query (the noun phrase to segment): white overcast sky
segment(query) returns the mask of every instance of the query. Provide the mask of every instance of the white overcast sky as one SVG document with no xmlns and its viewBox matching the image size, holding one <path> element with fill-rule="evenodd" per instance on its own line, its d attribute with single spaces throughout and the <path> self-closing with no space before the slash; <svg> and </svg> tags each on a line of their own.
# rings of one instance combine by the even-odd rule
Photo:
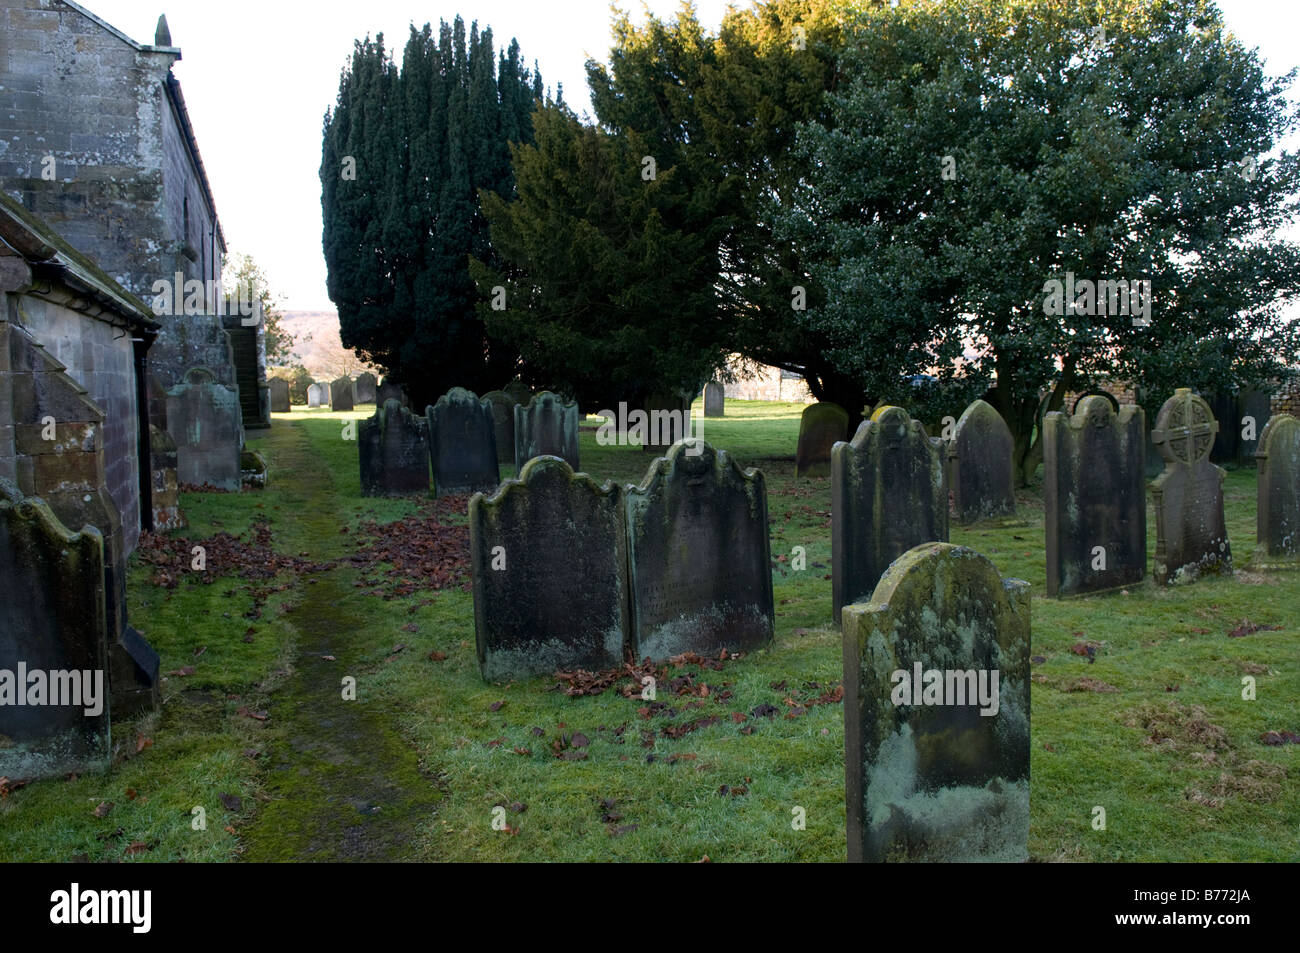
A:
<svg viewBox="0 0 1300 953">
<path fill-rule="evenodd" d="M 563 84 L 566 101 L 580 113 L 589 107 L 583 64 L 588 56 L 608 59 L 611 12 L 607 0 L 475 0 L 468 2 L 393 0 L 291 0 L 225 0 L 220 4 L 172 0 L 80 0 L 81 4 L 140 43 L 152 43 L 158 14 L 166 13 L 173 42 L 184 54 L 173 70 L 181 82 L 230 250 L 250 254 L 259 262 L 286 310 L 326 310 L 333 307 L 326 293 L 322 250 L 319 170 L 323 113 L 336 96 L 340 69 L 347 62 L 355 39 L 381 32 L 399 57 L 412 21 L 418 26 L 457 15 L 492 27 L 498 46 L 517 37 L 527 62 L 538 61 L 546 85 Z M 1281 74 L 1300 64 L 1300 0 L 1219 0 L 1226 20 L 1246 46 L 1259 47 L 1270 73 Z M 697 0 L 698 17 L 707 29 L 716 29 L 728 4 L 722 0 Z M 679 9 L 679 0 L 650 0 L 644 5 L 663 18 Z M 618 4 L 641 14 L 641 2 Z"/>
</svg>

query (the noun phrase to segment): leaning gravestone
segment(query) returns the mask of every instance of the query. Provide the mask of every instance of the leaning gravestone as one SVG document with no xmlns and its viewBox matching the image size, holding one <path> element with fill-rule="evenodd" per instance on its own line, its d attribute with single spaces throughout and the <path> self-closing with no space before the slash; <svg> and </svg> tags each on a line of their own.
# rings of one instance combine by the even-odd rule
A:
<svg viewBox="0 0 1300 953">
<path fill-rule="evenodd" d="M 721 418 L 725 416 L 725 390 L 723 384 L 717 381 L 709 381 L 704 387 L 704 417 L 709 418 Z"/>
<path fill-rule="evenodd" d="M 481 673 L 488 680 L 522 677 L 571 669 L 606 670 L 620 666 L 629 625 L 626 595 L 627 548 L 621 490 L 610 481 L 601 486 L 557 457 L 543 456 L 530 459 L 517 480 L 508 480 L 490 497 L 478 492 L 470 499 L 469 516 L 477 652 Z"/>
<path fill-rule="evenodd" d="M 1300 558 L 1300 420 L 1289 414 L 1278 414 L 1269 420 L 1260 437 L 1256 457 L 1258 462 L 1257 483 L 1257 547 L 1252 561 L 1256 566 L 1278 568 L 1285 566 L 1293 569 Z"/>
<path fill-rule="evenodd" d="M 515 441 L 514 434 L 514 409 L 516 402 L 512 396 L 501 390 L 495 390 L 484 395 L 483 399 L 490 402 L 494 423 L 498 465 L 513 465 Z"/>
<path fill-rule="evenodd" d="M 823 477 L 829 475 L 831 468 L 831 456 L 833 445 L 846 439 L 849 420 L 848 412 L 837 404 L 825 402 L 811 404 L 802 412 L 796 455 L 796 476 Z"/>
<path fill-rule="evenodd" d="M 852 441 L 837 443 L 832 452 L 832 572 L 833 618 L 838 624 L 843 607 L 870 595 L 891 562 L 918 544 L 949 539 L 948 501 L 942 440 L 929 438 L 922 423 L 911 419 L 903 408 L 887 406 L 878 409 L 869 421 L 863 421 Z"/>
<path fill-rule="evenodd" d="M 1191 581 L 1206 573 L 1231 573 L 1231 552 L 1225 526 L 1223 494 L 1224 471 L 1208 459 L 1218 427 L 1206 401 L 1186 388 L 1178 388 L 1161 409 L 1151 436 L 1166 465 L 1163 473 L 1151 484 L 1157 533 L 1154 575 L 1158 584 Z"/>
<path fill-rule="evenodd" d="M 760 470 L 744 470 L 726 453 L 696 439 L 676 443 L 665 457 L 654 460 L 640 486 L 626 489 L 633 657 L 663 660 L 690 650 L 704 655 L 760 649 L 770 643 L 775 628 L 765 481 Z"/>
<path fill-rule="evenodd" d="M 358 376 L 355 382 L 355 399 L 357 404 L 371 404 L 377 402 L 377 380 L 374 374 L 367 372 Z"/>
<path fill-rule="evenodd" d="M 273 378 L 268 381 L 272 413 L 291 413 L 290 392 L 289 381 L 277 378 Z"/>
<path fill-rule="evenodd" d="M 396 400 L 390 400 L 371 417 L 361 423 L 358 438 L 362 495 L 370 497 L 387 497 L 429 493 L 429 458 L 426 420 L 411 413 Z"/>
<path fill-rule="evenodd" d="M 927 543 L 911 550 L 890 566 L 868 601 L 845 607 L 843 614 L 844 705 L 848 855 L 849 862 L 1025 862 L 1028 858 L 1030 755 L 1030 584 L 1002 577 L 989 559 L 972 550 L 944 543 Z"/>
<path fill-rule="evenodd" d="M 545 391 L 533 397 L 526 406 L 520 404 L 515 406 L 515 463 L 517 472 L 521 472 L 524 464 L 533 457 L 544 455 L 560 456 L 576 471 L 580 469 L 578 433 L 579 419 L 577 403 L 567 403 L 551 392 Z"/>
<path fill-rule="evenodd" d="M 964 412 L 958 421 L 949 448 L 949 477 L 956 517 L 963 524 L 1015 513 L 1013 452 L 1014 442 L 1010 430 L 1001 416 L 991 405 L 982 400 L 976 400 Z"/>
<path fill-rule="evenodd" d="M 336 411 L 351 411 L 355 409 L 354 389 L 352 380 L 345 376 L 336 379 L 329 384 L 329 398 L 331 410 Z"/>
<path fill-rule="evenodd" d="M 490 402 L 479 398 L 470 391 L 457 387 L 440 397 L 436 404 L 426 409 L 428 428 L 429 454 L 432 464 L 436 495 L 440 497 L 481 491 L 488 492 L 494 491 L 500 482 L 495 441 L 495 426 Z"/>
<path fill-rule="evenodd" d="M 89 524 L 76 534 L 68 531 L 40 498 L 25 498 L 14 484 L 0 477 L 0 576 L 7 592 L 22 597 L 0 599 L 0 776 L 16 779 L 38 779 L 107 768 L 110 754 L 108 641 L 103 536 Z"/>
<path fill-rule="evenodd" d="M 309 408 L 318 408 L 322 406 L 327 406 L 329 402 L 329 385 L 317 382 L 309 385 L 307 391 Z"/>
<path fill-rule="evenodd" d="M 1044 417 L 1044 491 L 1047 563 L 1047 594 L 1054 597 L 1113 589 L 1140 583 L 1146 572 L 1145 420 L 1141 407 L 1125 405 L 1117 416 L 1105 396 L 1086 397 L 1070 417 L 1056 411 Z"/>
</svg>

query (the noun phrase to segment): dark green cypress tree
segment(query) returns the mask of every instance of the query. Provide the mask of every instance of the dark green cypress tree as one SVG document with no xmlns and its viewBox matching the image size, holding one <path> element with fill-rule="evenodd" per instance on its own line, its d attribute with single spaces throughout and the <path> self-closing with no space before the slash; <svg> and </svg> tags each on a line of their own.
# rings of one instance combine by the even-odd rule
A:
<svg viewBox="0 0 1300 953">
<path fill-rule="evenodd" d="M 483 392 L 503 385 L 516 371 L 517 351 L 489 338 L 476 306 L 480 297 L 468 272 L 469 258 L 495 261 L 479 206 L 479 192 L 514 193 L 508 143 L 531 141 L 530 113 L 541 78 L 520 66 L 519 45 L 513 41 L 497 63 L 491 31 L 472 24 L 468 34 L 460 18 L 410 32 L 399 71 L 385 51 L 382 37 L 358 42 L 341 78 L 337 102 L 325 116 L 321 171 L 325 253 L 330 297 L 338 307 L 342 342 L 404 384 L 418 405 L 457 385 Z M 346 175 L 349 157 L 355 168 L 355 179 Z"/>
</svg>

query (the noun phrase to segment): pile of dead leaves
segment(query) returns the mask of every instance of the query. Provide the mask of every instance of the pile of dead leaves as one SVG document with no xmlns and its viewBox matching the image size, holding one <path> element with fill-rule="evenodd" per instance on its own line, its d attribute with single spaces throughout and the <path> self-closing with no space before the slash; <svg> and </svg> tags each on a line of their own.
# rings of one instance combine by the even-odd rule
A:
<svg viewBox="0 0 1300 953">
<path fill-rule="evenodd" d="M 198 539 L 148 532 L 141 533 L 138 546 L 139 559 L 155 569 L 150 579 L 153 585 L 173 590 L 184 577 L 210 585 L 222 576 L 236 576 L 248 580 L 269 580 L 286 570 L 302 573 L 328 570 L 333 564 L 316 562 L 279 553 L 273 549 L 271 530 L 264 516 L 256 515 L 250 529 L 251 539 L 220 532 L 210 537 Z M 195 547 L 202 547 L 204 569 L 194 569 Z"/>
<path fill-rule="evenodd" d="M 690 673 L 674 677 L 670 670 L 694 666 L 705 670 L 720 671 L 726 661 L 738 659 L 740 654 L 730 654 L 723 650 L 716 657 L 699 655 L 693 652 L 687 652 L 671 657 L 664 665 L 655 665 L 648 657 L 638 664 L 626 663 L 617 668 L 594 672 L 582 669 L 555 672 L 558 683 L 547 690 L 563 690 L 567 696 L 576 697 L 599 695 L 615 686 L 623 697 L 640 696 L 650 683 L 645 679 L 653 679 L 657 692 L 661 690 L 677 695 L 695 695 L 706 698 L 710 691 L 708 685 L 696 682 L 696 676 Z"/>
<path fill-rule="evenodd" d="M 453 525 L 449 518 L 465 511 L 467 501 L 462 497 L 446 497 L 421 504 L 417 513 L 391 523 L 379 524 L 372 521 L 362 524 L 357 531 L 358 550 L 347 559 L 366 573 L 356 584 L 388 599 L 410 595 L 415 592 L 459 587 L 466 590 L 470 588 L 470 554 L 468 525 Z"/>
</svg>

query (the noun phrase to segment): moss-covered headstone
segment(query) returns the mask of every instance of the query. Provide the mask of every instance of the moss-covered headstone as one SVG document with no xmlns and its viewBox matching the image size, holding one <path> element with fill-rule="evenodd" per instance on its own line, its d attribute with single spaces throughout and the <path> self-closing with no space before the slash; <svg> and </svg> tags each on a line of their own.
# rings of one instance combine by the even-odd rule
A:
<svg viewBox="0 0 1300 953">
<path fill-rule="evenodd" d="M 469 514 L 477 652 L 483 678 L 491 680 L 551 673 L 558 669 L 606 670 L 621 664 L 628 628 L 625 575 L 627 566 L 626 535 L 621 489 L 609 482 L 600 487 L 586 474 L 577 474 L 560 458 L 545 456 L 531 458 L 517 480 L 507 480 L 491 498 L 479 493 L 470 498 Z"/>
<path fill-rule="evenodd" d="M 1224 516 L 1223 481 L 1227 473 L 1208 459 L 1219 426 L 1205 400 L 1186 388 L 1179 388 L 1162 406 L 1151 436 L 1166 465 L 1164 471 L 1152 484 L 1157 539 L 1154 574 L 1158 584 L 1192 581 L 1204 574 L 1231 573 L 1232 563 Z"/>
<path fill-rule="evenodd" d="M 833 619 L 838 623 L 842 607 L 870 595 L 889 564 L 914 546 L 929 541 L 947 541 L 949 533 L 948 501 L 942 441 L 930 438 L 923 425 L 900 408 L 887 406 L 879 408 L 868 421 L 863 422 L 851 442 L 835 444 L 832 454 L 832 581 Z"/>
<path fill-rule="evenodd" d="M 513 465 L 515 448 L 514 429 L 514 409 L 516 402 L 511 395 L 501 389 L 484 394 L 483 399 L 489 401 L 493 415 L 498 465 Z"/>
<path fill-rule="evenodd" d="M 331 410 L 336 412 L 343 411 L 351 411 L 355 409 L 355 397 L 353 381 L 349 377 L 343 376 L 332 381 L 329 385 L 329 401 Z"/>
<path fill-rule="evenodd" d="M 290 386 L 288 381 L 280 378 L 271 378 L 268 382 L 270 398 L 270 408 L 272 413 L 291 413 L 290 392 Z"/>
<path fill-rule="evenodd" d="M 868 601 L 845 607 L 843 614 L 844 696 L 848 857 L 850 862 L 1016 862 L 1028 860 L 1030 752 L 1030 596 L 1028 583 L 1002 578 L 991 562 L 975 551 L 945 543 L 930 543 L 915 547 L 891 565 Z"/>
<path fill-rule="evenodd" d="M 810 404 L 802 413 L 796 453 L 796 476 L 824 477 L 830 474 L 832 449 L 836 443 L 844 441 L 848 436 L 849 414 L 842 406 L 829 402 Z"/>
<path fill-rule="evenodd" d="M 1015 514 L 1013 449 L 1014 441 L 1008 426 L 996 409 L 983 400 L 976 400 L 963 413 L 957 423 L 949 450 L 949 477 L 954 511 L 959 522 L 965 524 L 985 519 Z"/>
<path fill-rule="evenodd" d="M 0 777 L 35 779 L 107 767 L 110 752 L 107 600 L 102 535 L 89 524 L 78 533 L 70 533 L 40 498 L 25 498 L 13 483 L 0 478 L 0 578 L 8 595 L 0 601 Z"/>
<path fill-rule="evenodd" d="M 1300 420 L 1289 414 L 1279 414 L 1270 418 L 1260 437 L 1255 455 L 1258 463 L 1257 482 L 1257 547 L 1252 561 L 1255 565 L 1293 568 L 1300 564 Z"/>
<path fill-rule="evenodd" d="M 564 401 L 554 393 L 543 391 L 532 398 L 526 405 L 518 404 L 515 408 L 515 463 L 517 472 L 521 472 L 524 464 L 535 456 L 548 455 L 561 457 L 576 471 L 580 469 L 579 454 L 579 416 L 577 403 Z"/>
<path fill-rule="evenodd" d="M 1126 404 L 1117 415 L 1107 397 L 1092 395 L 1080 402 L 1072 416 L 1054 412 L 1044 417 L 1044 494 L 1046 533 L 1047 594 L 1054 597 L 1119 588 L 1140 583 L 1146 572 L 1146 541 L 1145 428 L 1143 409 Z"/>
<path fill-rule="evenodd" d="M 633 649 L 636 658 L 660 660 L 688 651 L 716 655 L 720 651 L 750 651 L 769 645 L 775 628 L 765 481 L 760 470 L 742 470 L 732 457 L 697 439 L 675 443 L 666 456 L 653 461 L 641 485 L 626 489 Z"/>
<path fill-rule="evenodd" d="M 429 457 L 426 420 L 410 412 L 397 401 L 391 399 L 359 426 L 358 443 L 362 495 L 370 497 L 389 497 L 429 493 Z"/>
<path fill-rule="evenodd" d="M 442 395 L 434 405 L 427 408 L 429 452 L 437 497 L 493 490 L 500 484 L 495 437 L 495 425 L 490 402 L 465 389 L 457 387 Z"/>
</svg>

